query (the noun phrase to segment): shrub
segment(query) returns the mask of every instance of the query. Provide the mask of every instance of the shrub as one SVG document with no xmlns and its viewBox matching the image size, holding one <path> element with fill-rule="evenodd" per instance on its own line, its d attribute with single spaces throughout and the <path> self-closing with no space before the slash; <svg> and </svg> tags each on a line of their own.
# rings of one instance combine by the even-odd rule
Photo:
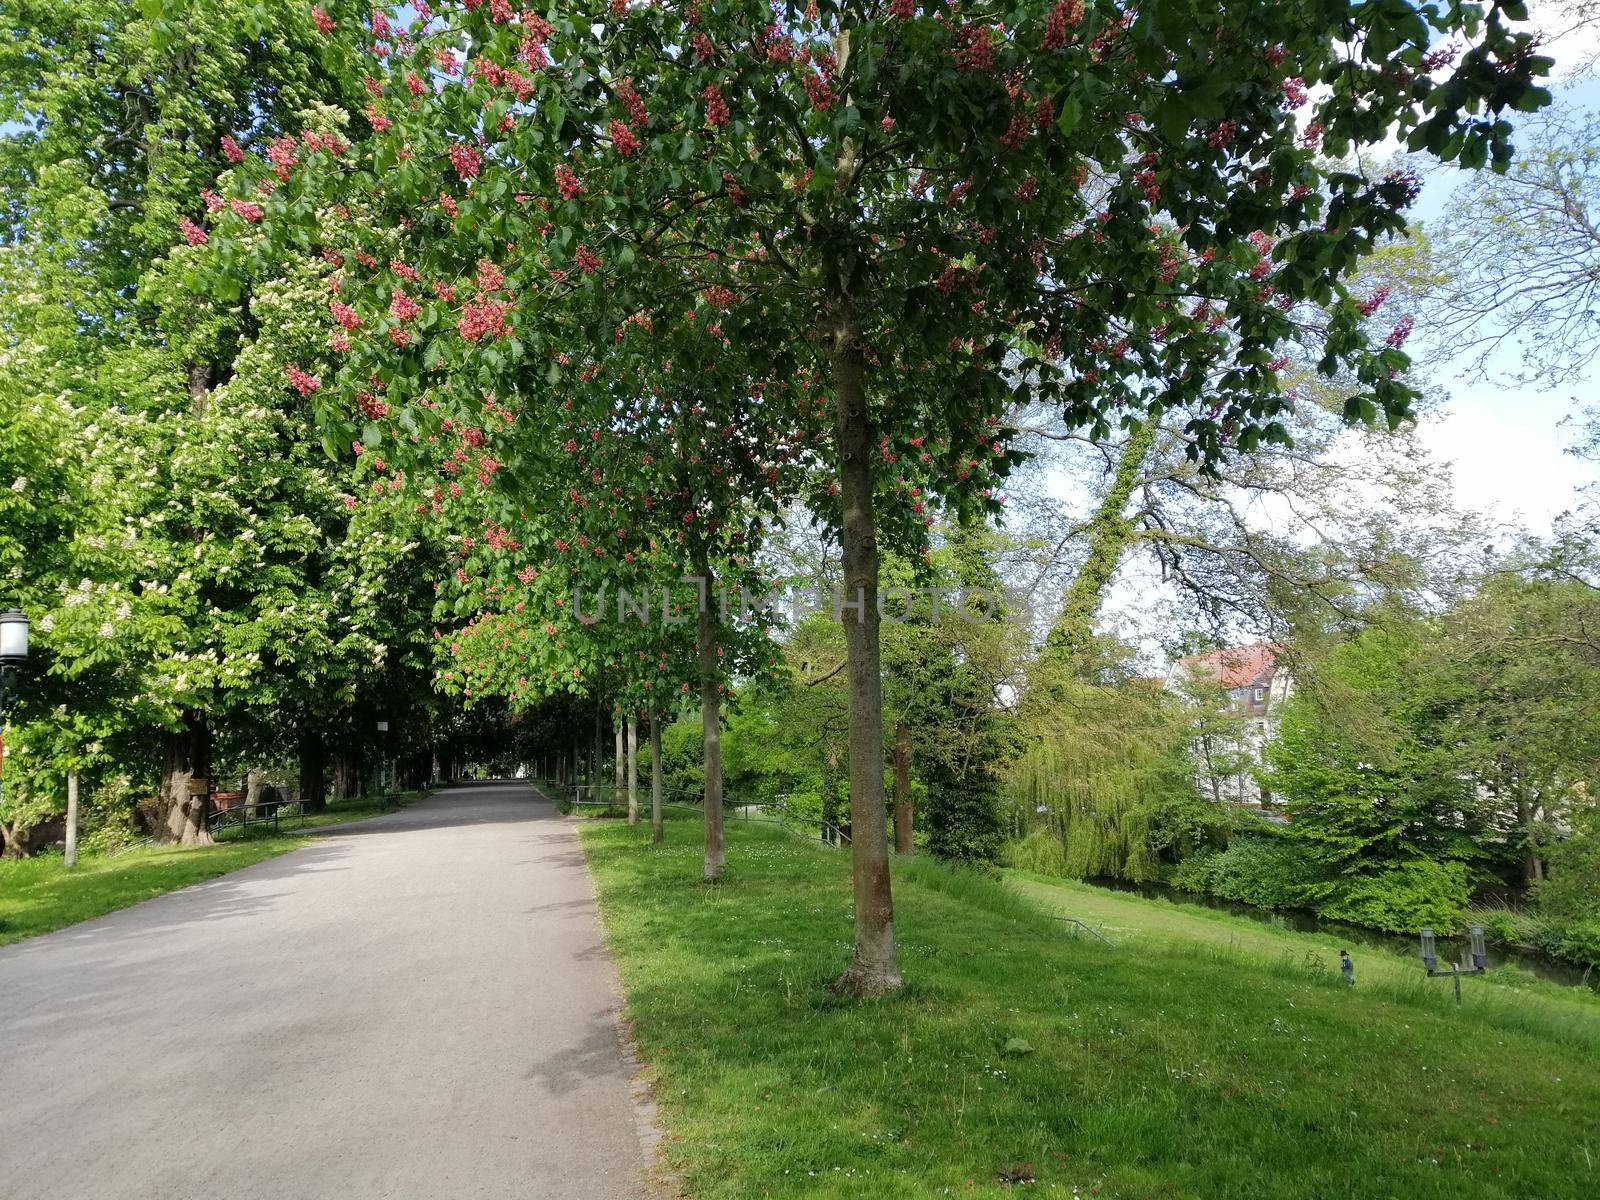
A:
<svg viewBox="0 0 1600 1200">
<path fill-rule="evenodd" d="M 1168 882 L 1185 890 L 1211 893 L 1221 897 L 1265 908 L 1305 907 L 1318 900 L 1317 874 L 1311 859 L 1299 845 L 1277 835 L 1248 834 L 1235 837 L 1226 850 L 1190 858 L 1179 864 L 1170 874 Z"/>
<path fill-rule="evenodd" d="M 1327 897 L 1317 906 L 1320 915 L 1393 932 L 1413 932 L 1427 925 L 1441 932 L 1458 932 L 1463 926 L 1471 888 L 1468 866 L 1460 861 L 1437 861 L 1419 858 L 1385 864 L 1377 870 L 1341 876 L 1330 882 Z"/>
</svg>

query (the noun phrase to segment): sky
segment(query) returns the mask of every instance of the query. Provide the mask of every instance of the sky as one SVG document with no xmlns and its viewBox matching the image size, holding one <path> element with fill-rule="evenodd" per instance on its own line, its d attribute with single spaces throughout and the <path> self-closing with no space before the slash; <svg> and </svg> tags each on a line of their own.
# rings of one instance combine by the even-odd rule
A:
<svg viewBox="0 0 1600 1200">
<path fill-rule="evenodd" d="M 1582 395 L 1595 396 L 1597 372 L 1584 381 L 1557 389 L 1542 385 L 1510 386 L 1482 379 L 1464 363 L 1436 374 L 1436 381 L 1448 395 L 1439 418 L 1423 425 L 1423 441 L 1439 459 L 1453 463 L 1457 503 L 1536 533 L 1548 533 L 1554 519 L 1572 505 L 1577 488 L 1593 479 L 1593 467 L 1567 453 L 1574 431 L 1561 425 Z M 1600 57 L 1600 24 L 1565 35 L 1561 4 L 1530 3 L 1530 23 L 1545 32 L 1544 52 L 1556 58 L 1553 86 L 1557 102 L 1600 109 L 1600 74 L 1582 69 Z M 1444 206 L 1452 179 L 1447 171 L 1430 179 L 1416 210 L 1424 220 Z"/>
<path fill-rule="evenodd" d="M 1563 424 L 1581 400 L 1600 401 L 1600 363 L 1586 379 L 1557 388 L 1542 384 L 1508 385 L 1503 379 L 1487 380 L 1464 357 L 1438 366 L 1428 378 L 1431 394 L 1440 399 L 1438 410 L 1420 423 L 1419 438 L 1435 460 L 1450 464 L 1456 508 L 1482 513 L 1503 529 L 1548 536 L 1556 519 L 1574 506 L 1580 486 L 1595 482 L 1595 466 L 1569 454 L 1576 430 Z M 1176 630 L 1173 592 L 1145 556 L 1126 560 L 1108 595 L 1098 624 L 1139 647 L 1142 666 L 1153 673 L 1164 672 L 1168 660 L 1162 642 Z M 1571 34 L 1559 0 L 1529 3 L 1530 24 L 1543 34 L 1543 52 L 1556 59 L 1550 85 L 1558 102 L 1600 110 L 1600 70 L 1587 69 L 1600 60 L 1600 23 Z M 1460 173 L 1443 170 L 1430 175 L 1413 214 L 1424 222 L 1441 212 Z M 1249 640 L 1251 633 L 1240 630 L 1235 640 Z"/>
</svg>

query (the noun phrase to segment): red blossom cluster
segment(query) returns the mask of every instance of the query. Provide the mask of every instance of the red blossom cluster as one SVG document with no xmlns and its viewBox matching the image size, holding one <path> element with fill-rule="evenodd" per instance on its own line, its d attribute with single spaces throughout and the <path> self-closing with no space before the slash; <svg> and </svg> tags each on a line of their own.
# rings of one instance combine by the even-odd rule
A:
<svg viewBox="0 0 1600 1200">
<path fill-rule="evenodd" d="M 1213 149 L 1225 149 L 1231 144 L 1238 131 L 1239 125 L 1237 121 L 1231 120 L 1225 120 L 1217 124 L 1207 137 L 1207 144 Z"/>
<path fill-rule="evenodd" d="M 955 69 L 967 72 L 974 70 L 995 70 L 995 46 L 989 36 L 990 32 L 989 26 L 963 26 L 955 31 L 955 50 L 950 51 L 950 56 L 955 62 Z"/>
<path fill-rule="evenodd" d="M 708 84 L 702 93 L 706 106 L 706 123 L 713 128 L 724 126 L 729 122 L 730 116 L 729 108 L 718 87 L 714 84 Z"/>
<path fill-rule="evenodd" d="M 616 88 L 616 95 L 627 111 L 629 124 L 635 129 L 642 129 L 648 121 L 648 114 L 643 101 L 629 81 L 623 80 Z"/>
<path fill-rule="evenodd" d="M 452 165 L 463 180 L 472 179 L 479 174 L 481 166 L 481 156 L 476 149 L 464 143 L 455 143 L 450 147 L 448 154 Z"/>
<path fill-rule="evenodd" d="M 475 343 L 485 338 L 497 338 L 509 333 L 505 320 L 510 304 L 486 296 L 464 306 L 457 326 L 459 334 L 464 340 Z"/>
<path fill-rule="evenodd" d="M 340 326 L 347 331 L 353 331 L 360 328 L 363 323 L 361 318 L 353 307 L 338 301 L 330 302 L 330 311 Z"/>
<path fill-rule="evenodd" d="M 1390 287 L 1382 286 L 1375 290 L 1372 295 L 1359 302 L 1357 306 L 1358 310 L 1363 317 L 1369 317 L 1380 307 L 1390 294 Z"/>
<path fill-rule="evenodd" d="M 555 171 L 555 181 L 562 198 L 569 201 L 584 193 L 585 189 L 580 179 L 570 166 L 564 163 L 558 166 Z"/>
<path fill-rule="evenodd" d="M 319 32 L 325 36 L 331 33 L 336 27 L 336 22 L 321 6 L 313 6 L 311 10 L 312 20 Z"/>
<path fill-rule="evenodd" d="M 289 385 L 300 393 L 301 397 L 308 397 L 319 389 L 321 385 L 320 379 L 310 374 L 295 364 L 290 364 L 285 367 L 285 376 Z"/>
<path fill-rule="evenodd" d="M 181 218 L 178 222 L 178 227 L 186 242 L 190 245 L 204 245 L 208 240 L 208 236 L 204 230 L 187 218 Z"/>
<path fill-rule="evenodd" d="M 827 112 L 836 104 L 836 96 L 829 82 L 823 75 L 807 71 L 801 78 L 814 110 L 818 112 Z"/>
<path fill-rule="evenodd" d="M 1082 20 L 1084 13 L 1083 0 L 1061 0 L 1052 10 L 1046 21 L 1045 31 L 1041 40 L 1040 49 L 1047 52 L 1059 49 L 1066 44 L 1069 28 L 1076 27 Z"/>
<path fill-rule="evenodd" d="M 224 135 L 221 140 L 221 148 L 225 158 L 231 163 L 236 164 L 241 163 L 245 157 L 245 153 L 232 136 Z"/>
<path fill-rule="evenodd" d="M 1308 97 L 1303 80 L 1297 77 L 1289 77 L 1284 80 L 1281 85 L 1287 107 L 1291 109 L 1298 109 L 1306 103 Z"/>
<path fill-rule="evenodd" d="M 624 157 L 631 157 L 638 151 L 640 143 L 638 138 L 628 126 L 621 121 L 613 119 L 609 124 L 608 131 L 612 140 L 613 147 Z"/>
<path fill-rule="evenodd" d="M 390 313 L 397 320 L 402 322 L 409 321 L 420 315 L 422 310 L 420 305 L 402 289 L 396 288 L 393 294 L 390 305 Z"/>
<path fill-rule="evenodd" d="M 598 256 L 593 253 L 586 244 L 580 244 L 575 251 L 575 260 L 579 268 L 586 274 L 591 274 L 598 270 L 601 264 Z"/>
<path fill-rule="evenodd" d="M 264 216 L 264 210 L 260 205 L 250 202 L 237 199 L 229 200 L 229 207 L 239 216 L 246 221 L 255 222 L 260 221 Z"/>
</svg>

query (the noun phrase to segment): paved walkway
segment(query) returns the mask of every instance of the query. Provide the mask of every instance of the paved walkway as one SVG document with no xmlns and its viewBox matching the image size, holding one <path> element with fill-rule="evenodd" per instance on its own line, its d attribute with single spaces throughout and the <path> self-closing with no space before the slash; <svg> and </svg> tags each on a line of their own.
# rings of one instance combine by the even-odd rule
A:
<svg viewBox="0 0 1600 1200">
<path fill-rule="evenodd" d="M 526 785 L 455 787 L 389 816 L 342 828 L 289 855 L 0 951 L 0 1196 L 10 1200 L 126 1198 L 484 1200 L 608 1200 L 643 1196 L 644 1152 L 628 1063 L 614 1022 L 615 976 L 600 936 L 590 881 L 572 828 Z"/>
</svg>

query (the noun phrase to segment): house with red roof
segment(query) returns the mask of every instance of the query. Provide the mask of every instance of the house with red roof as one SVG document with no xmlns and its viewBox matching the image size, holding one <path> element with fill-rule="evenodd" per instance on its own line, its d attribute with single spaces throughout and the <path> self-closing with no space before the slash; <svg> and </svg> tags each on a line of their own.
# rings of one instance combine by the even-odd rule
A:
<svg viewBox="0 0 1600 1200">
<path fill-rule="evenodd" d="M 1200 791 L 1215 800 L 1258 807 L 1270 806 L 1271 796 L 1255 779 L 1264 748 L 1274 734 L 1284 703 L 1293 692 L 1293 677 L 1281 661 L 1282 647 L 1276 643 L 1262 642 L 1218 649 L 1176 660 L 1167 676 L 1166 687 L 1201 703 L 1217 705 L 1219 720 L 1200 721 L 1193 749 Z"/>
</svg>

